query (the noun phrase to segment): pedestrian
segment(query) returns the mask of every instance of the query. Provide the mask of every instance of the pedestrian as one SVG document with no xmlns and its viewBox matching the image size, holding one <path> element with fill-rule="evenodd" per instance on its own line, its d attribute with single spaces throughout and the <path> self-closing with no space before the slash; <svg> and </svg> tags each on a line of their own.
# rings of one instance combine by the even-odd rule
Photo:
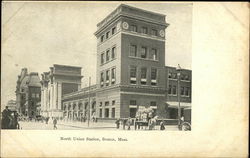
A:
<svg viewBox="0 0 250 158">
<path fill-rule="evenodd" d="M 120 120 L 121 119 L 117 118 L 116 123 L 115 121 L 117 129 L 119 129 L 120 125 Z"/>
<path fill-rule="evenodd" d="M 55 117 L 53 121 L 54 129 L 57 129 L 57 125 L 56 127 L 57 123 L 57 119 Z"/>
<path fill-rule="evenodd" d="M 164 122 L 162 120 L 160 123 L 160 130 L 165 130 Z"/>
<path fill-rule="evenodd" d="M 11 120 L 11 115 L 10 117 L 11 114 L 10 109 L 9 111 L 8 106 L 6 106 L 2 113 L 2 129 L 9 129 L 10 127 L 9 128 Z"/>
<path fill-rule="evenodd" d="M 123 125 L 123 130 L 125 130 L 126 120 L 127 119 L 123 119 L 122 121 Z"/>
<path fill-rule="evenodd" d="M 130 117 L 129 117 L 127 121 L 128 130 L 130 130 L 130 125 L 131 127 L 132 121 Z"/>
</svg>

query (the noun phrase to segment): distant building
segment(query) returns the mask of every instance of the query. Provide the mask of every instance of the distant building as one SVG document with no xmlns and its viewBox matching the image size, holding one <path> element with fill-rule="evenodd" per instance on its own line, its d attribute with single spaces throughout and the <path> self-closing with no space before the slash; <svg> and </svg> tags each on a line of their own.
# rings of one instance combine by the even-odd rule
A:
<svg viewBox="0 0 250 158">
<path fill-rule="evenodd" d="M 41 113 L 43 116 L 56 117 L 63 117 L 63 113 L 62 96 L 67 94 L 70 93 L 80 90 L 81 86 L 81 67 L 70 66 L 60 65 L 54 64 L 52 68 L 51 66 L 49 72 L 45 72 L 42 74 L 42 78 L 41 85 L 42 83 L 41 96 Z"/>
<path fill-rule="evenodd" d="M 37 102 L 40 102 L 41 96 L 41 88 L 40 79 L 38 75 L 38 73 L 34 72 L 28 73 L 28 72 L 27 68 L 23 68 L 20 75 L 18 75 L 18 77 L 16 89 L 16 101 L 18 112 L 23 115 L 29 116 L 30 117 L 34 117 L 37 115 L 39 115 L 39 110 L 38 112 L 39 107 L 37 107 Z"/>
</svg>

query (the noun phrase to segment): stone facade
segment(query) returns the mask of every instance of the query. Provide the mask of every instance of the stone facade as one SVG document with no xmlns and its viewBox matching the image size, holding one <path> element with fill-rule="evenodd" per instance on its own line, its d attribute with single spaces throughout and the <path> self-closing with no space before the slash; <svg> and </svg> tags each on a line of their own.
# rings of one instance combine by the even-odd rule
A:
<svg viewBox="0 0 250 158">
<path fill-rule="evenodd" d="M 17 107 L 19 114 L 24 115 L 30 117 L 34 117 L 38 115 L 40 115 L 40 108 L 37 104 L 41 99 L 41 88 L 40 79 L 38 75 L 39 74 L 34 72 L 28 73 L 28 72 L 27 68 L 23 68 L 20 75 L 18 75 L 18 77 L 16 89 L 16 101 Z"/>
<path fill-rule="evenodd" d="M 41 112 L 43 116 L 48 117 L 62 117 L 63 115 L 62 96 L 67 94 L 70 93 L 80 90 L 81 86 L 81 68 L 79 67 L 60 65 L 54 64 L 52 68 L 51 66 L 49 72 L 45 72 L 42 74 L 42 78 L 41 85 L 42 83 L 41 96 Z"/>
</svg>

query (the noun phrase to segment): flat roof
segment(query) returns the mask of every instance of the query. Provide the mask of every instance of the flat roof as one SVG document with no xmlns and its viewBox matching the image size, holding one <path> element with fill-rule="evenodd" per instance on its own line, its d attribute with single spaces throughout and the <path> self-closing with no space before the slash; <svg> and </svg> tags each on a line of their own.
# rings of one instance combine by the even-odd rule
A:
<svg viewBox="0 0 250 158">
<path fill-rule="evenodd" d="M 82 69 L 82 67 L 78 66 L 65 65 L 59 64 L 53 64 L 54 67 L 69 67 Z"/>
</svg>

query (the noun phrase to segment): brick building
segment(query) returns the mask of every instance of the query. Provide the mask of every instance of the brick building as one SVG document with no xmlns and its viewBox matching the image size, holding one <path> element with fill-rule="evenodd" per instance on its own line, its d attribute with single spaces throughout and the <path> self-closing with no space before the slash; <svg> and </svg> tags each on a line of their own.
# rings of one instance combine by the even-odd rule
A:
<svg viewBox="0 0 250 158">
<path fill-rule="evenodd" d="M 65 93 L 61 95 L 61 109 L 63 117 L 72 120 L 77 120 L 82 117 L 87 115 L 90 110 L 90 116 L 95 116 L 101 120 L 112 120 L 116 118 L 122 118 L 135 117 L 137 110 L 148 108 L 153 109 L 156 115 L 162 118 L 176 119 L 178 117 L 176 109 L 178 109 L 178 92 L 176 71 L 174 67 L 165 66 L 165 31 L 169 24 L 166 23 L 165 15 L 160 14 L 136 8 L 122 4 L 98 24 L 95 34 L 97 41 L 97 65 L 96 84 L 70 93 Z M 180 95 L 182 109 L 191 107 L 191 70 L 182 69 L 180 84 Z"/>
<path fill-rule="evenodd" d="M 17 107 L 19 114 L 26 115 L 24 116 L 34 117 L 40 114 L 39 108 L 37 105 L 38 101 L 39 103 L 41 99 L 41 88 L 40 79 L 38 75 L 39 74 L 34 72 L 28 73 L 28 72 L 27 68 L 23 68 L 20 75 L 18 75 L 18 77 L 16 89 L 16 101 Z"/>
</svg>

